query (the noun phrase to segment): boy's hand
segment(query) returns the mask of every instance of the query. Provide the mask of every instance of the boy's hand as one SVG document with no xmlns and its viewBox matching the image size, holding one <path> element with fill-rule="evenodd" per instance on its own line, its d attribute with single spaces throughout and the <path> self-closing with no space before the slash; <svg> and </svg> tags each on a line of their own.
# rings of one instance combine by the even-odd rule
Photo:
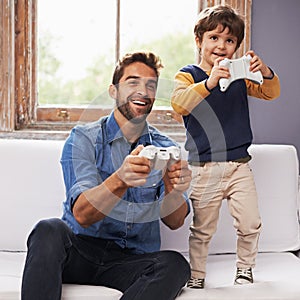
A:
<svg viewBox="0 0 300 300">
<path fill-rule="evenodd" d="M 219 84 L 220 77 L 221 78 L 228 78 L 230 77 L 230 73 L 228 68 L 224 66 L 219 66 L 220 61 L 221 61 L 224 59 L 220 57 L 221 58 L 217 58 L 214 62 L 214 65 L 211 71 L 211 73 L 209 77 L 206 82 L 207 88 L 211 90 Z"/>
<path fill-rule="evenodd" d="M 246 55 L 250 54 L 252 58 L 250 62 L 250 71 L 253 72 L 260 71 L 262 74 L 264 78 L 272 78 L 273 75 L 271 71 L 267 65 L 265 64 L 264 63 L 259 56 L 257 56 L 253 50 L 251 50 L 247 52 Z"/>
</svg>

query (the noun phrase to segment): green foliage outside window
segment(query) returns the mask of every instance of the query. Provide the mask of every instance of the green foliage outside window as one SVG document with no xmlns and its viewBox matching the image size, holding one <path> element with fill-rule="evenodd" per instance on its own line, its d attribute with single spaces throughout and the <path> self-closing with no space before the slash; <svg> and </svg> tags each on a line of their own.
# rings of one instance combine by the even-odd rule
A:
<svg viewBox="0 0 300 300">
<path fill-rule="evenodd" d="M 39 85 L 39 89 L 38 96 L 40 105 L 46 104 L 49 105 L 90 105 L 113 106 L 112 100 L 106 92 L 111 81 L 114 64 L 112 61 L 114 57 L 114 50 L 111 51 L 111 58 L 103 55 L 96 58 L 93 62 L 87 69 L 83 78 L 75 80 L 66 80 L 58 75 L 58 73 L 61 63 L 53 53 L 52 48 L 55 43 L 55 38 L 48 33 L 43 35 L 39 42 L 39 75 L 38 79 Z M 161 73 L 160 82 L 156 103 L 157 106 L 169 106 L 170 96 L 174 81 L 174 76 L 179 69 L 183 66 L 190 63 L 194 63 L 195 59 L 194 40 L 192 35 L 180 33 L 176 35 L 170 35 L 162 37 L 147 44 L 135 44 L 128 52 L 136 50 L 147 50 L 152 51 L 161 57 L 164 67 Z"/>
</svg>

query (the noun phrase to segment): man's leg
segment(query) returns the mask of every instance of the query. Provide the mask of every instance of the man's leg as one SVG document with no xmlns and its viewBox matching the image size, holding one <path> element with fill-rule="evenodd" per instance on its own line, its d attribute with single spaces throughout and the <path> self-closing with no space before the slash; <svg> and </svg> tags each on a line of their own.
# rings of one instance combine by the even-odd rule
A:
<svg viewBox="0 0 300 300">
<path fill-rule="evenodd" d="M 28 249 L 22 282 L 22 290 L 21 294 L 22 300 L 48 300 L 61 300 L 62 272 L 63 264 L 67 256 L 67 250 L 71 247 L 72 243 L 71 239 L 73 234 L 66 224 L 59 219 L 51 219 L 41 221 L 37 224 L 29 236 L 27 244 Z"/>
<path fill-rule="evenodd" d="M 190 277 L 190 268 L 186 259 L 180 254 L 174 251 L 161 251 L 153 253 L 138 255 L 129 255 L 120 260 L 116 263 L 112 263 L 111 267 L 107 267 L 105 272 L 100 275 L 101 284 L 107 286 L 117 289 L 123 292 L 122 300 L 174 300 Z"/>
<path fill-rule="evenodd" d="M 70 283 L 100 285 L 118 289 L 124 293 L 122 300 L 173 300 L 190 277 L 190 268 L 188 263 L 182 255 L 173 251 L 164 251 L 147 254 L 135 255 L 117 246 L 114 242 L 86 236 L 75 236 L 69 228 L 59 219 L 50 219 L 52 220 L 41 221 L 32 232 L 28 240 L 28 252 L 23 276 L 22 289 L 22 300 L 60 300 L 62 283 Z"/>
</svg>

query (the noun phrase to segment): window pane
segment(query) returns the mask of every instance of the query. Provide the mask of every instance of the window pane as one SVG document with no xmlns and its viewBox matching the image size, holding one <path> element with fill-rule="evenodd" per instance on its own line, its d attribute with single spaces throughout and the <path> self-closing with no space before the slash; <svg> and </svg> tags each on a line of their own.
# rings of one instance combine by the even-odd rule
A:
<svg viewBox="0 0 300 300">
<path fill-rule="evenodd" d="M 39 64 L 39 104 L 78 105 L 88 104 L 106 106 L 113 106 L 113 101 L 107 94 L 107 88 L 111 81 L 115 57 L 116 31 L 116 1 L 92 0 L 39 0 L 38 5 Z M 197 11 L 198 0 L 150 0 L 120 0 L 121 4 L 120 37 L 120 55 L 137 50 L 151 50 L 160 56 L 165 67 L 162 72 L 156 105 L 169 106 L 170 93 L 173 86 L 173 78 L 178 69 L 189 63 L 194 63 L 195 59 L 193 28 Z"/>
<path fill-rule="evenodd" d="M 39 97 L 39 104 L 66 104 L 70 105 L 87 104 L 104 91 L 106 91 L 111 79 L 115 57 L 114 53 L 115 47 L 116 1 L 82 0 L 39 0 L 38 7 L 39 62 L 38 73 Z M 111 105 L 111 100 L 107 97 L 107 104 Z"/>
<path fill-rule="evenodd" d="M 149 1 L 137 0 L 121 0 L 121 20 L 120 51 L 121 55 L 127 52 L 142 49 L 151 50 L 160 56 L 164 65 L 161 76 L 157 99 L 155 103 L 157 105 L 169 106 L 170 99 L 170 91 L 173 86 L 173 81 L 175 73 L 182 67 L 187 64 L 195 62 L 195 47 L 193 30 L 197 14 L 198 0 L 153 0 Z"/>
</svg>

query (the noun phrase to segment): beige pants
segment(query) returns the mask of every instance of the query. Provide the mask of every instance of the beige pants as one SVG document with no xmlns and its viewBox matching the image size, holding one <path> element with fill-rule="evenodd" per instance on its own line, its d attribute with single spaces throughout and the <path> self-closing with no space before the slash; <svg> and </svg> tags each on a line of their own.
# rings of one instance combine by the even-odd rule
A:
<svg viewBox="0 0 300 300">
<path fill-rule="evenodd" d="M 261 226 L 261 221 L 258 208 L 257 195 L 253 175 L 248 163 L 226 162 L 217 163 L 211 162 L 202 167 L 196 166 L 191 166 L 192 174 L 193 177 L 189 194 L 192 202 L 194 214 L 192 224 L 190 228 L 191 232 L 189 239 L 189 249 L 190 261 L 192 272 L 192 277 L 197 278 L 205 278 L 206 272 L 206 262 L 208 253 L 209 243 L 217 228 L 217 224 L 219 216 L 219 211 L 223 199 L 227 199 L 229 211 L 234 220 L 233 225 L 237 231 L 237 266 L 242 268 L 255 266 L 255 261 L 258 249 L 258 242 Z"/>
</svg>

